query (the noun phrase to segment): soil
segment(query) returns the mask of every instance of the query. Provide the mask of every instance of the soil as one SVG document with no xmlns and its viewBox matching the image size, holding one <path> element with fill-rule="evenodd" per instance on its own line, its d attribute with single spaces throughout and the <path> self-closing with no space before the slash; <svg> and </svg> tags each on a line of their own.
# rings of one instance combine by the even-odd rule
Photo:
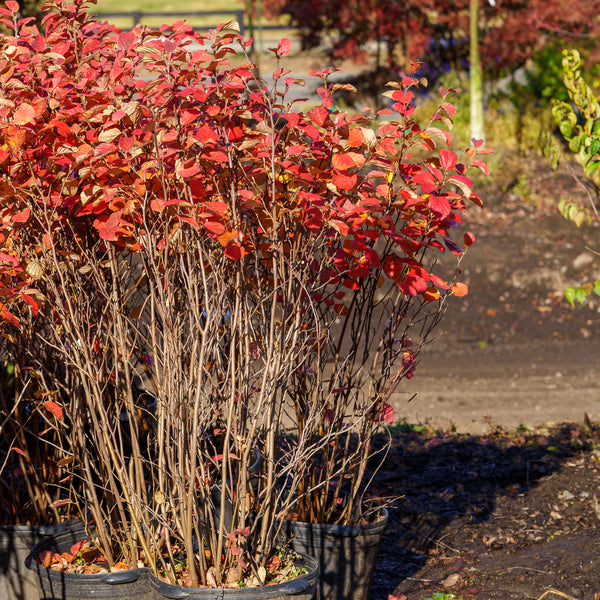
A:
<svg viewBox="0 0 600 600">
<path fill-rule="evenodd" d="M 384 494 L 394 493 L 399 495 L 380 548 L 370 598 L 376 600 L 422 600 L 436 593 L 454 594 L 451 598 L 486 600 L 539 599 L 547 590 L 557 590 L 544 597 L 550 600 L 565 598 L 581 600 L 600 600 L 600 513 L 598 479 L 600 467 L 599 434 L 597 428 L 566 424 L 553 427 L 514 431 L 493 429 L 486 435 L 441 435 L 429 429 L 397 434 L 383 472 L 378 476 L 376 488 Z"/>
</svg>

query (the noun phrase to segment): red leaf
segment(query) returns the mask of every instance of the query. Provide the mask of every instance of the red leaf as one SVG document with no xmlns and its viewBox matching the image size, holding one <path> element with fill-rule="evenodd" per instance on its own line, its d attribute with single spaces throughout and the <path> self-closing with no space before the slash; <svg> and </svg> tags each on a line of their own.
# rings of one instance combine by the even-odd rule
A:
<svg viewBox="0 0 600 600">
<path fill-rule="evenodd" d="M 431 193 L 437 189 L 437 185 L 431 173 L 425 171 L 421 171 L 412 176 L 412 182 L 419 184 L 424 193 Z"/>
<path fill-rule="evenodd" d="M 44 407 L 57 418 L 62 421 L 63 415 L 63 409 L 55 401 L 49 400 L 44 402 Z"/>
<path fill-rule="evenodd" d="M 224 216 L 229 208 L 229 206 L 227 203 L 219 201 L 212 201 L 205 204 L 206 209 L 218 215 Z"/>
<path fill-rule="evenodd" d="M 398 149 L 394 142 L 391 138 L 383 138 L 379 144 L 377 150 L 379 152 L 384 152 L 394 156 L 398 154 Z"/>
<path fill-rule="evenodd" d="M 35 111 L 33 107 L 29 104 L 25 103 L 21 103 L 19 107 L 13 116 L 13 123 L 16 125 L 23 125 L 35 122 Z"/>
<path fill-rule="evenodd" d="M 197 109 L 191 110 L 187 109 L 182 111 L 180 118 L 180 123 L 184 126 L 188 125 L 193 122 L 201 115 L 201 111 Z"/>
<path fill-rule="evenodd" d="M 26 458 L 27 456 L 25 452 L 21 449 L 17 447 L 13 447 L 13 450 L 20 455 Z"/>
<path fill-rule="evenodd" d="M 226 256 L 232 260 L 241 260 L 247 253 L 246 249 L 240 244 L 237 243 L 233 244 L 229 244 L 224 252 L 225 256 Z"/>
<path fill-rule="evenodd" d="M 59 134 L 64 135 L 70 135 L 71 131 L 70 127 L 64 122 L 57 119 L 53 119 L 47 124 L 53 127 L 57 130 Z"/>
<path fill-rule="evenodd" d="M 286 156 L 296 156 L 302 154 L 306 148 L 304 145 L 293 145 L 286 148 Z"/>
<path fill-rule="evenodd" d="M 118 34 L 117 39 L 117 49 L 126 52 L 133 46 L 136 38 L 136 35 L 134 31 L 130 31 L 128 32 L 122 32 Z"/>
<path fill-rule="evenodd" d="M 4 3 L 8 9 L 14 13 L 16 13 L 20 10 L 18 2 L 17 2 L 13 0 L 8 0 Z"/>
<path fill-rule="evenodd" d="M 199 229 L 200 227 L 200 223 L 195 219 L 189 216 L 183 215 L 181 214 L 177 217 L 182 221 L 188 223 L 194 227 L 194 228 Z"/>
<path fill-rule="evenodd" d="M 116 241 L 117 239 L 116 233 L 122 217 L 123 211 L 121 210 L 113 213 L 109 216 L 103 215 L 99 216 L 93 223 L 94 227 L 98 230 L 100 237 L 106 241 Z"/>
<path fill-rule="evenodd" d="M 4 304 L 0 303 L 0 318 L 10 323 L 16 327 L 20 327 L 20 323 L 18 319 L 10 312 Z"/>
<path fill-rule="evenodd" d="M 400 258 L 397 255 L 393 254 L 385 257 L 383 261 L 383 270 L 386 275 L 391 279 L 397 281 L 400 277 L 402 273 L 403 268 L 403 264 Z"/>
<path fill-rule="evenodd" d="M 177 174 L 182 178 L 188 178 L 193 176 L 200 171 L 200 167 L 194 158 L 188 160 L 184 163 L 177 170 Z"/>
<path fill-rule="evenodd" d="M 476 159 L 471 162 L 471 166 L 478 168 L 488 176 L 490 172 L 488 167 L 483 161 Z"/>
<path fill-rule="evenodd" d="M 279 43 L 276 50 L 277 54 L 281 56 L 287 56 L 289 53 L 291 49 L 291 42 L 290 40 L 286 38 L 282 38 Z"/>
<path fill-rule="evenodd" d="M 434 195 L 429 198 L 429 204 L 430 210 L 442 219 L 446 217 L 451 211 L 451 207 L 447 199 L 444 197 Z"/>
<path fill-rule="evenodd" d="M 410 91 L 405 92 L 401 90 L 394 90 L 391 95 L 392 101 L 399 102 L 403 104 L 409 104 L 412 100 L 414 96 L 412 92 Z"/>
<path fill-rule="evenodd" d="M 15 256 L 2 252 L 0 252 L 0 261 L 8 263 L 12 266 L 14 267 L 18 265 L 19 263 L 19 259 Z"/>
<path fill-rule="evenodd" d="M 440 164 L 443 170 L 452 170 L 456 165 L 457 160 L 457 156 L 455 152 L 444 149 L 440 150 Z"/>
<path fill-rule="evenodd" d="M 333 100 L 330 92 L 327 88 L 320 87 L 317 91 L 318 95 L 322 98 L 322 105 L 326 108 L 333 108 Z"/>
<path fill-rule="evenodd" d="M 336 219 L 332 219 L 331 221 L 331 225 L 344 237 L 348 236 L 350 229 L 350 227 L 344 222 Z"/>
<path fill-rule="evenodd" d="M 468 232 L 464 234 L 463 239 L 466 247 L 468 247 L 474 243 L 475 241 L 475 237 L 473 233 L 469 232 Z"/>
<path fill-rule="evenodd" d="M 39 307 L 35 300 L 30 296 L 26 294 L 22 294 L 22 299 L 30 306 L 32 310 L 34 315 L 37 315 L 39 311 Z"/>
<path fill-rule="evenodd" d="M 203 225 L 205 229 L 217 235 L 221 235 L 225 232 L 225 228 L 223 224 L 219 221 L 213 220 L 206 220 Z"/>
<path fill-rule="evenodd" d="M 321 106 L 317 106 L 310 110 L 307 114 L 312 120 L 320 126 L 323 126 L 329 117 L 329 113 L 325 107 Z"/>
<path fill-rule="evenodd" d="M 217 133 L 211 129 L 208 125 L 204 124 L 194 133 L 193 137 L 204 143 L 218 138 Z"/>
<path fill-rule="evenodd" d="M 86 540 L 82 540 L 72 545 L 70 551 L 72 555 L 77 556 L 86 542 L 88 541 Z"/>
<path fill-rule="evenodd" d="M 347 191 L 353 189 L 357 182 L 358 178 L 355 173 L 351 174 L 347 174 L 346 172 L 335 172 L 332 179 L 332 183 L 339 189 Z"/>
<path fill-rule="evenodd" d="M 381 411 L 377 420 L 380 421 L 385 421 L 392 425 L 393 425 L 395 416 L 395 412 L 393 407 L 389 403 L 384 403 L 382 407 Z"/>
<path fill-rule="evenodd" d="M 453 117 L 456 113 L 457 111 L 455 107 L 450 103 L 441 103 L 441 108 L 446 111 L 446 113 L 450 116 L 448 117 Z"/>
</svg>

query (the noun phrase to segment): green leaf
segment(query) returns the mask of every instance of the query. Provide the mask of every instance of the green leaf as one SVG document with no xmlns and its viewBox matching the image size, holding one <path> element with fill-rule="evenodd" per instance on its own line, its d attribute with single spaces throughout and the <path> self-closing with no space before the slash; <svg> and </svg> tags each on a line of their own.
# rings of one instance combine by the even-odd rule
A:
<svg viewBox="0 0 600 600">
<path fill-rule="evenodd" d="M 575 136 L 570 140 L 569 144 L 569 148 L 572 152 L 577 153 L 578 153 L 581 147 L 581 136 Z"/>
<path fill-rule="evenodd" d="M 565 120 L 565 121 L 560 122 L 559 127 L 560 131 L 564 137 L 568 139 L 571 135 L 573 130 L 573 127 L 570 122 L 569 122 Z"/>
<path fill-rule="evenodd" d="M 565 291 L 565 297 L 569 303 L 573 306 L 574 306 L 575 295 L 576 293 L 576 288 L 572 287 L 568 287 Z"/>
<path fill-rule="evenodd" d="M 600 296 L 600 280 L 599 280 L 594 283 L 594 287 L 593 290 L 595 294 Z"/>
<path fill-rule="evenodd" d="M 587 294 L 584 288 L 580 287 L 575 289 L 575 297 L 577 301 L 581 304 L 582 304 L 586 301 Z"/>
</svg>

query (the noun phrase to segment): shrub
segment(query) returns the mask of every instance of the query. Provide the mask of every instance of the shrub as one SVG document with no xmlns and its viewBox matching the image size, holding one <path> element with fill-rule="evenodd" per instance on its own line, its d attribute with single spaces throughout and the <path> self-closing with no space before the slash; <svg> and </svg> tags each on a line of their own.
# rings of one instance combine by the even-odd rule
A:
<svg viewBox="0 0 600 600">
<path fill-rule="evenodd" d="M 94 517 L 96 541 L 109 561 L 135 566 L 140 560 L 172 581 L 219 586 L 246 578 L 264 582 L 281 520 L 303 502 L 311 519 L 355 520 L 373 431 L 392 416 L 387 400 L 403 377 L 412 376 L 417 354 L 441 316 L 447 296 L 466 294 L 466 285 L 435 273 L 435 256 L 446 250 L 460 258 L 464 250 L 450 236 L 468 202 L 482 204 L 466 174 L 470 166 L 486 171 L 477 143 L 466 151 L 465 162 L 447 146 L 453 108 L 444 89 L 439 110 L 424 128 L 412 120 L 415 79 L 406 76 L 386 93 L 393 106 L 384 112 L 352 115 L 334 109 L 328 69 L 319 73 L 321 103 L 304 113 L 294 111 L 285 94 L 295 82 L 282 67 L 273 74 L 273 86 L 257 79 L 233 23 L 201 35 L 181 22 L 154 32 L 143 27 L 124 33 L 90 18 L 80 0 L 70 4 L 59 0 L 46 3 L 43 34 L 31 23 L 14 21 L 15 2 L 1 13 L 16 34 L 0 39 L 0 74 L 4 96 L 0 108 L 0 164 L 5 175 L 0 186 L 2 315 L 6 332 L 26 325 L 18 311 L 30 310 L 34 335 L 58 371 L 46 381 L 47 391 L 57 395 L 61 416 L 56 427 L 68 427 L 67 457 L 85 489 L 81 503 Z M 278 57 L 286 56 L 291 43 L 284 39 L 273 50 Z M 188 563 L 185 577 L 176 571 L 182 555 Z M 204 552 L 194 551 L 197 540 L 204 542 Z M 467 247 L 475 238 L 468 232 L 463 240 Z"/>
<path fill-rule="evenodd" d="M 564 217 L 572 221 L 578 226 L 585 222 L 600 221 L 600 215 L 598 211 L 598 203 L 600 196 L 600 100 L 583 77 L 581 58 L 577 50 L 565 51 L 562 63 L 564 72 L 563 79 L 570 102 L 554 99 L 552 103 L 552 113 L 560 132 L 577 161 L 581 166 L 587 179 L 587 185 L 582 185 L 587 191 L 587 203 L 583 203 L 570 198 L 565 198 L 560 201 L 559 208 Z M 586 283 L 578 287 L 569 287 L 565 292 L 567 300 L 573 305 L 576 300 L 581 303 L 593 292 L 600 296 L 600 281 Z M 558 145 L 552 143 L 552 138 L 547 138 L 548 144 L 546 149 L 553 167 L 557 168 L 562 152 Z"/>
</svg>

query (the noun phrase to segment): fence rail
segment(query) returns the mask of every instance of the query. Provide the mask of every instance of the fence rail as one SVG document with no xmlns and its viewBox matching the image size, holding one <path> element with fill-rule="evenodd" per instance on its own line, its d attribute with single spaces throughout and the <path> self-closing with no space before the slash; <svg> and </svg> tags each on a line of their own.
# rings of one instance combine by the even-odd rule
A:
<svg viewBox="0 0 600 600">
<path fill-rule="evenodd" d="M 187 11 L 163 12 L 132 11 L 126 12 L 97 12 L 97 18 L 109 20 L 115 18 L 123 19 L 127 18 L 132 20 L 132 28 L 139 24 L 143 23 L 145 18 L 200 17 L 225 17 L 225 22 L 234 19 L 239 23 L 241 35 L 244 31 L 244 24 L 245 10 L 235 10 L 233 11 L 211 11 L 191 12 Z M 194 27 L 194 29 L 201 30 L 205 30 L 216 26 L 220 20 L 213 24 L 201 27 Z"/>
<path fill-rule="evenodd" d="M 241 34 L 243 37 L 246 26 L 245 11 L 241 9 L 240 10 L 222 11 L 205 11 L 191 12 L 187 11 L 165 12 L 130 11 L 114 12 L 101 12 L 97 13 L 97 18 L 108 20 L 116 18 L 121 19 L 130 19 L 132 28 L 139 24 L 144 23 L 144 19 L 149 18 L 165 18 L 165 19 L 186 17 L 193 18 L 201 18 L 206 21 L 205 17 L 221 17 L 207 25 L 197 26 L 193 26 L 194 30 L 204 31 L 217 26 L 219 22 L 234 20 L 235 19 L 239 25 Z M 261 24 L 260 29 L 267 31 L 268 30 L 295 29 L 294 27 L 278 24 Z"/>
</svg>

